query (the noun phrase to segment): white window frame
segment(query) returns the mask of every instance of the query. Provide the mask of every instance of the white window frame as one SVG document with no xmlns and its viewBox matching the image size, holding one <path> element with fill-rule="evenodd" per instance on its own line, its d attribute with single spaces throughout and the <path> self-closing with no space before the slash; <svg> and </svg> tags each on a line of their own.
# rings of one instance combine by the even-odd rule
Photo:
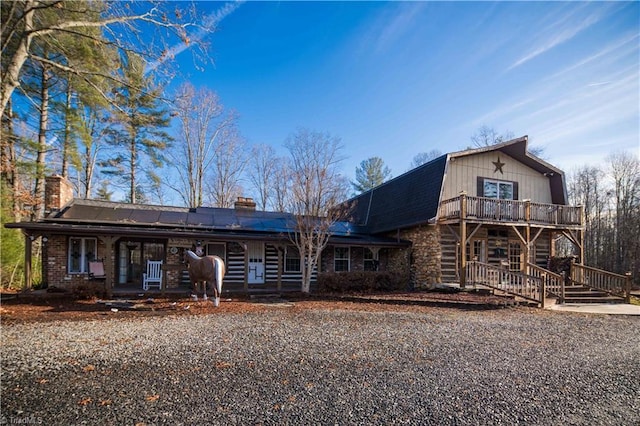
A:
<svg viewBox="0 0 640 426">
<path fill-rule="evenodd" d="M 466 252 L 467 260 L 470 261 L 476 260 L 482 263 L 486 263 L 488 260 L 488 250 L 487 252 L 488 243 L 487 239 L 483 238 L 475 238 L 470 240 L 469 244 L 467 246 Z"/>
<path fill-rule="evenodd" d="M 509 181 L 503 181 L 484 178 L 483 183 L 483 196 L 487 198 L 497 199 L 514 200 L 514 183 Z M 511 197 L 509 198 L 505 198 L 501 197 L 502 192 L 500 191 L 501 186 L 506 186 L 510 187 L 510 191 Z M 492 196 L 487 194 L 487 184 L 495 184 L 496 195 Z"/>
<path fill-rule="evenodd" d="M 296 247 L 290 246 L 285 247 L 284 262 L 284 271 L 288 273 L 296 273 L 301 272 L 302 263 L 299 251 Z M 288 268 L 287 259 L 289 258 L 298 260 L 298 269 L 296 270 Z M 289 254 L 296 254 L 291 256 Z"/>
<path fill-rule="evenodd" d="M 88 274 L 88 263 L 96 259 L 97 257 L 97 238 L 93 237 L 70 237 L 68 241 L 67 268 L 68 274 Z M 80 250 L 80 270 L 72 270 L 72 253 L 71 251 L 73 246 L 72 242 L 73 240 L 81 241 Z M 87 258 L 87 243 L 93 243 L 93 258 Z"/>
<path fill-rule="evenodd" d="M 346 272 L 350 271 L 350 247 L 345 247 L 339 246 L 341 247 L 334 247 L 334 271 L 336 272 Z M 346 270 L 342 270 L 338 271 L 336 267 L 336 262 L 339 261 L 344 261 L 346 260 L 347 262 L 347 266 Z M 342 250 L 340 249 L 346 249 L 346 257 L 339 257 L 337 256 L 338 252 L 338 250 Z"/>
<path fill-rule="evenodd" d="M 374 258 L 374 254 L 372 250 L 368 247 L 364 247 L 363 250 L 363 267 L 364 271 L 375 271 L 376 269 L 375 264 L 376 266 L 376 259 Z"/>
</svg>

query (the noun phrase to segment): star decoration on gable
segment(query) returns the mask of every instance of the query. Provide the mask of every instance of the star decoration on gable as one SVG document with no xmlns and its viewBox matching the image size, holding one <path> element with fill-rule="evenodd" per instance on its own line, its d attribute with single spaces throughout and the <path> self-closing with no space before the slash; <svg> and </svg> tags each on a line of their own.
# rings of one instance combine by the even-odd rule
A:
<svg viewBox="0 0 640 426">
<path fill-rule="evenodd" d="M 494 163 L 495 168 L 494 173 L 498 172 L 499 171 L 502 175 L 503 173 L 503 166 L 506 164 L 500 161 L 500 159 L 499 155 L 497 161 L 492 162 L 493 165 Z"/>
</svg>

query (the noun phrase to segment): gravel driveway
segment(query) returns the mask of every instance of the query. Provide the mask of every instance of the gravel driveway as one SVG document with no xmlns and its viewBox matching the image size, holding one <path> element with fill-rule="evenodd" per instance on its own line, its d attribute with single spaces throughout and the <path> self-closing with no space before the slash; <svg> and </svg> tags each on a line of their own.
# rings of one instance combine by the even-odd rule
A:
<svg viewBox="0 0 640 426">
<path fill-rule="evenodd" d="M 483 311 L 438 309 L 376 311 L 309 309 L 275 306 L 262 312 L 113 320 L 3 325 L 2 330 L 2 423 L 62 425 L 243 424 L 374 424 L 495 425 L 532 424 L 555 425 L 636 425 L 640 423 L 640 323 L 637 317 L 617 317 L 556 313 L 524 308 Z"/>
</svg>

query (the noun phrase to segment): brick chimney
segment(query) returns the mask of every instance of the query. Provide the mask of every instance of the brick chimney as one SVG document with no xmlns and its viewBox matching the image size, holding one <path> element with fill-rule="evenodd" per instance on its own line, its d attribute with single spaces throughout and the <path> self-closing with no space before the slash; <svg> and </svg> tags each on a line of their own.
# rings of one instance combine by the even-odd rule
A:
<svg viewBox="0 0 640 426">
<path fill-rule="evenodd" d="M 45 184 L 45 198 L 44 202 L 45 206 L 45 215 L 53 211 L 59 211 L 73 199 L 73 188 L 70 182 L 62 176 L 56 175 L 46 177 Z"/>
<path fill-rule="evenodd" d="M 238 197 L 235 203 L 234 204 L 235 209 L 238 210 L 246 210 L 255 211 L 256 209 L 256 204 L 253 199 L 254 198 Z"/>
</svg>

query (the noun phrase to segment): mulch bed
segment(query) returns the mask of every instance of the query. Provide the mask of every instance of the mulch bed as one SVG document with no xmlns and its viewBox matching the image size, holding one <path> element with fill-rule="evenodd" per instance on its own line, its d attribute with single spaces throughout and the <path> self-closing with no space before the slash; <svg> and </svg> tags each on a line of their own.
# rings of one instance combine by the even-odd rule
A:
<svg viewBox="0 0 640 426">
<path fill-rule="evenodd" d="M 371 311 L 384 311 L 402 309 L 431 309 L 435 308 L 472 309 L 492 309 L 518 305 L 512 298 L 474 292 L 429 292 L 388 293 L 382 294 L 342 294 L 318 295 L 286 294 L 281 297 L 243 297 L 223 298 L 219 307 L 215 307 L 211 301 L 194 301 L 186 297 L 138 298 L 103 300 L 95 298 L 79 299 L 60 294 L 47 294 L 35 296 L 28 293 L 1 294 L 0 319 L 4 324 L 29 322 L 101 320 L 155 316 L 180 315 L 229 314 L 258 312 L 275 308 L 288 308 L 297 310 L 312 309 L 345 309 Z"/>
</svg>

